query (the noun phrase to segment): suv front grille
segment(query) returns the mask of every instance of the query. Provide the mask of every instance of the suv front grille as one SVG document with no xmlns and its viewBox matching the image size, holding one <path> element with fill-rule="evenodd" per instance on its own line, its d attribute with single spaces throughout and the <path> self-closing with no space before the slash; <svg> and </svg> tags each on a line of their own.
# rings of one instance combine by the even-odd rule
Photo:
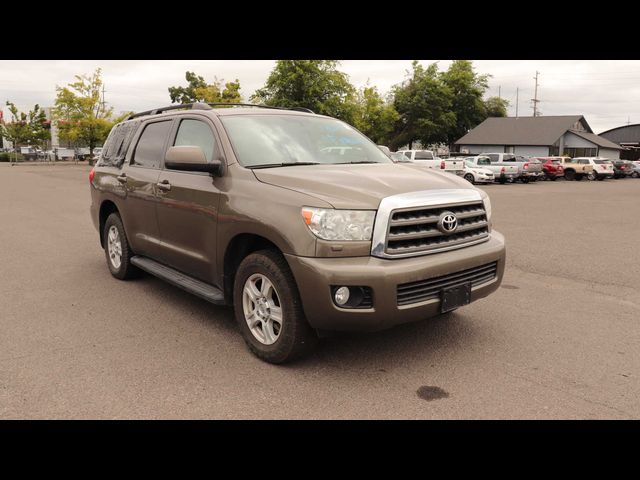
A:
<svg viewBox="0 0 640 480">
<path fill-rule="evenodd" d="M 497 272 L 497 261 L 492 263 L 442 276 L 398 285 L 397 288 L 397 304 L 401 306 L 439 298 L 442 288 L 450 288 L 470 282 L 472 287 L 486 283 L 496 278 Z"/>
<path fill-rule="evenodd" d="M 462 247 L 469 243 L 476 242 L 489 236 L 489 226 L 483 202 L 475 202 L 469 204 L 453 206 L 418 207 L 407 209 L 401 209 L 392 211 L 387 235 L 385 251 L 389 256 L 398 255 L 413 254 L 455 247 Z M 458 226 L 454 234 L 444 234 L 436 227 L 440 216 L 444 211 L 453 213 L 457 217 Z"/>
</svg>

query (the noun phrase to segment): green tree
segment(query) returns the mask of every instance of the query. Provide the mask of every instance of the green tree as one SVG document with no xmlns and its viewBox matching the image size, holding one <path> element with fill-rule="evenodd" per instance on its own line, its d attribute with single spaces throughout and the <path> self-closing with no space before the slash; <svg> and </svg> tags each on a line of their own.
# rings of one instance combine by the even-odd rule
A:
<svg viewBox="0 0 640 480">
<path fill-rule="evenodd" d="M 111 119 L 113 108 L 107 108 L 101 97 L 102 81 L 100 69 L 96 69 L 92 75 L 75 75 L 76 81 L 65 87 L 56 87 L 57 95 L 53 112 L 58 127 L 60 140 L 69 142 L 78 143 L 88 146 L 92 158 L 94 148 L 104 142 L 114 123 Z"/>
<path fill-rule="evenodd" d="M 188 83 L 186 87 L 177 86 L 169 87 L 168 89 L 170 97 L 172 103 L 176 103 L 185 104 L 198 102 L 213 103 L 219 102 L 230 103 L 238 103 L 243 101 L 239 92 L 240 84 L 238 78 L 233 82 L 228 82 L 222 85 L 223 81 L 215 78 L 213 83 L 208 84 L 202 76 L 198 76 L 193 72 L 186 71 L 185 77 Z"/>
<path fill-rule="evenodd" d="M 408 72 L 409 78 L 393 89 L 393 104 L 400 117 L 393 134 L 393 138 L 389 145 L 393 149 L 418 141 L 423 145 L 445 142 L 448 138 L 448 132 L 455 124 L 456 116 L 452 109 L 454 95 L 450 87 L 443 82 L 436 63 L 431 64 L 426 69 L 415 60 L 412 64 L 412 72 Z"/>
<path fill-rule="evenodd" d="M 386 102 L 378 92 L 376 87 L 369 87 L 368 86 L 359 90 L 357 94 L 357 107 L 354 126 L 376 143 L 379 144 L 386 144 L 390 142 L 396 123 L 399 119 L 399 115 L 391 103 Z"/>
<path fill-rule="evenodd" d="M 441 74 L 442 83 L 448 88 L 452 95 L 451 111 L 455 114 L 455 121 L 446 130 L 446 143 L 450 146 L 469 131 L 483 121 L 487 115 L 483 96 L 488 87 L 488 75 L 479 75 L 475 73 L 471 61 L 463 60 L 455 60 L 446 71 Z"/>
<path fill-rule="evenodd" d="M 311 109 L 316 113 L 336 117 L 353 125 L 358 107 L 355 88 L 350 83 L 347 75 L 337 69 L 339 62 L 334 60 L 278 60 L 274 68 L 267 79 L 265 85 L 251 96 L 251 101 L 269 105 L 289 108 L 294 107 L 303 107 Z"/>
<path fill-rule="evenodd" d="M 509 105 L 508 101 L 499 97 L 491 97 L 484 101 L 485 112 L 487 117 L 507 117 L 507 108 Z"/>
<path fill-rule="evenodd" d="M 28 112 L 20 112 L 13 102 L 7 101 L 6 104 L 11 115 L 11 121 L 7 122 L 3 120 L 0 124 L 0 136 L 10 140 L 15 148 L 25 144 L 29 144 L 35 146 L 44 146 L 45 142 L 50 139 L 50 126 L 44 111 L 36 104 L 33 109 Z"/>
</svg>

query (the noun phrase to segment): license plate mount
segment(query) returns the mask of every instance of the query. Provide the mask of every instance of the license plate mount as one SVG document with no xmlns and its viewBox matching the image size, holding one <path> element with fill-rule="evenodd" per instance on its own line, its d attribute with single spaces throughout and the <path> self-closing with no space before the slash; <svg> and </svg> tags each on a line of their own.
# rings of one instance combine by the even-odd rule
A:
<svg viewBox="0 0 640 480">
<path fill-rule="evenodd" d="M 454 310 L 459 307 L 469 304 L 471 299 L 471 283 L 469 282 L 464 284 L 453 287 L 447 288 L 441 290 L 441 302 L 440 307 L 441 313 L 445 313 Z"/>
</svg>

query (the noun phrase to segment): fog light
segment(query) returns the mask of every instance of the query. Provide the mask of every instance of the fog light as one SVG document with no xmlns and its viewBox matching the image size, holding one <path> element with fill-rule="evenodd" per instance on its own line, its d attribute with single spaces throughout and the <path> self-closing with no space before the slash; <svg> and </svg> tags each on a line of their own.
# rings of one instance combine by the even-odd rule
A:
<svg viewBox="0 0 640 480">
<path fill-rule="evenodd" d="M 350 296 L 350 291 L 348 287 L 343 286 L 335 290 L 334 299 L 337 305 L 342 306 L 346 304 L 349 300 Z"/>
</svg>

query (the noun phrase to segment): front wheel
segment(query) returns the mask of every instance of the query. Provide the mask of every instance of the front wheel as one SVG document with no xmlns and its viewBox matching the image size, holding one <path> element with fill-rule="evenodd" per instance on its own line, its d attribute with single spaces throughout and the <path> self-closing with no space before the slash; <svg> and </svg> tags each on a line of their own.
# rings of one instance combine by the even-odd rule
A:
<svg viewBox="0 0 640 480">
<path fill-rule="evenodd" d="M 631 175 L 632 178 L 639 178 L 640 176 L 640 174 L 637 172 L 633 172 Z"/>
<path fill-rule="evenodd" d="M 472 174 L 468 173 L 469 174 L 465 174 L 463 178 L 469 182 L 473 184 L 475 180 L 474 176 Z"/>
<path fill-rule="evenodd" d="M 247 256 L 239 265 L 234 284 L 234 305 L 236 318 L 245 341 L 252 352 L 261 359 L 274 364 L 288 362 L 305 354 L 316 344 L 317 336 L 306 320 L 295 280 L 284 257 L 274 250 L 261 250 Z"/>
</svg>

